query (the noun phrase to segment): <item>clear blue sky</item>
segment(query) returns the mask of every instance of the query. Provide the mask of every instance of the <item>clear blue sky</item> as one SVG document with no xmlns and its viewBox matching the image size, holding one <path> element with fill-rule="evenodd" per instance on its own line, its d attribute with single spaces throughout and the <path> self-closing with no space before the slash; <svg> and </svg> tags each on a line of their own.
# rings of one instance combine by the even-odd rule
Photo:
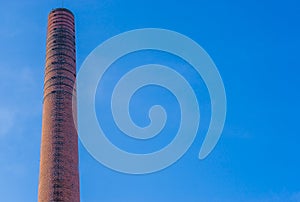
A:
<svg viewBox="0 0 300 202">
<path fill-rule="evenodd" d="M 300 41 L 300 4 L 298 0 L 275 1 L 226 1 L 214 0 L 210 1 L 196 0 L 175 1 L 103 0 L 86 0 L 84 1 L 66 1 L 64 5 L 76 14 L 77 70 L 89 53 L 103 41 L 115 35 L 132 29 L 152 27 L 170 29 L 186 35 L 201 45 L 210 55 L 218 67 L 226 88 L 228 106 L 226 124 L 220 140 L 213 152 L 204 160 L 200 161 L 197 156 L 207 128 L 210 113 L 208 96 L 200 78 L 188 73 L 191 84 L 203 86 L 197 91 L 202 111 L 200 130 L 195 141 L 184 157 L 167 169 L 153 174 L 136 176 L 118 173 L 105 167 L 92 158 L 83 146 L 79 143 L 81 200 L 85 202 L 108 201 L 264 201 L 300 201 L 300 145 L 299 115 L 300 91 L 300 57 L 299 53 Z M 38 182 L 44 67 L 47 16 L 50 10 L 60 6 L 60 1 L 40 1 L 36 0 L 20 1 L 8 1 L 0 0 L 0 191 L 1 201 L 36 201 Z M 125 58 L 113 67 L 121 66 L 130 67 L 130 61 L 134 65 L 155 60 L 171 65 L 179 71 L 183 64 L 174 57 L 153 53 L 139 53 L 130 56 L 126 62 Z M 151 95 L 154 91 L 169 98 L 163 101 L 168 107 L 174 105 L 175 109 L 169 112 L 176 114 L 178 107 L 172 96 L 160 89 L 144 89 Z M 129 149 L 130 142 L 121 141 L 115 136 L 111 138 L 121 147 Z M 99 119 L 110 125 L 109 111 L 98 115 Z M 132 114 L 139 125 L 147 123 L 141 114 Z M 162 147 L 163 142 L 145 146 L 146 151 Z M 101 101 L 101 89 L 98 93 L 98 108 L 105 106 Z M 137 96 L 148 95 L 141 91 Z M 178 118 L 174 118 L 173 123 L 178 122 Z M 154 100 L 148 99 L 148 104 Z M 140 147 L 134 149 L 141 151 Z"/>
</svg>

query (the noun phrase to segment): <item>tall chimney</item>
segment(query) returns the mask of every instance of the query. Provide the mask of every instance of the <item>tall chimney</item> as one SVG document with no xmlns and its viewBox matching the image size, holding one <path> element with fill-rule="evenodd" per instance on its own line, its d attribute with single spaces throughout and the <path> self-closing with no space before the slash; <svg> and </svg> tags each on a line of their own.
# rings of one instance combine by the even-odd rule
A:
<svg viewBox="0 0 300 202">
<path fill-rule="evenodd" d="M 72 97 L 76 95 L 75 83 L 76 77 L 76 64 L 74 16 L 68 9 L 62 8 L 58 8 L 51 11 L 48 17 L 45 73 L 44 82 L 43 114 L 42 117 L 42 138 L 41 143 L 40 168 L 38 194 L 38 202 L 61 201 L 76 202 L 80 202 L 79 185 L 78 158 L 78 138 L 76 128 L 76 118 L 72 112 Z"/>
</svg>

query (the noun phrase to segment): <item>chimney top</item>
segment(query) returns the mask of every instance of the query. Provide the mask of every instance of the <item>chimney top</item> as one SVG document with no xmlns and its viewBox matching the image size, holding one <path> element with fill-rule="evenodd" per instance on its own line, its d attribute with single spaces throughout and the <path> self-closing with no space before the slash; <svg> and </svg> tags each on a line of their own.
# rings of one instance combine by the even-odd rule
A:
<svg viewBox="0 0 300 202">
<path fill-rule="evenodd" d="M 52 10 L 51 13 L 53 13 L 57 11 L 65 11 L 69 13 L 73 16 L 75 15 L 68 9 L 64 8 L 56 8 Z"/>
</svg>

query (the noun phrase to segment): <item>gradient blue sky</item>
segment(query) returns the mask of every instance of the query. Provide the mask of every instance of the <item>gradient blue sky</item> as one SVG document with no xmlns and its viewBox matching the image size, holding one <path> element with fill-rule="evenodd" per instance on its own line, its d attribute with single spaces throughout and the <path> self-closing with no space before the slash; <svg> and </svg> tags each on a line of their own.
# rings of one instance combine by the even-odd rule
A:
<svg viewBox="0 0 300 202">
<path fill-rule="evenodd" d="M 152 27 L 170 29 L 184 34 L 193 39 L 207 51 L 217 65 L 225 85 L 228 103 L 227 119 L 222 137 L 213 152 L 205 160 L 199 161 L 197 157 L 209 119 L 209 100 L 201 79 L 190 72 L 186 74 L 193 85 L 202 87 L 196 89 L 203 114 L 199 132 L 195 141 L 184 157 L 167 169 L 153 174 L 136 176 L 118 173 L 103 166 L 93 159 L 81 144 L 79 143 L 81 200 L 85 202 L 108 201 L 267 201 L 300 201 L 300 159 L 300 135 L 299 124 L 300 104 L 299 85 L 300 63 L 299 59 L 300 35 L 300 2 L 295 0 L 277 1 L 226 1 L 214 0 L 210 1 L 194 0 L 177 1 L 101 0 L 86 0 L 84 1 L 66 1 L 64 5 L 75 13 L 78 69 L 89 53 L 103 41 L 115 35 L 132 29 Z M 20 1 L 8 1 L 0 0 L 0 191 L 1 201 L 37 201 L 43 85 L 47 15 L 51 9 L 61 6 L 60 1 L 40 1 L 36 0 Z M 186 64 L 172 56 L 154 52 L 132 54 L 115 64 L 107 78 L 117 78 L 119 74 L 117 67 L 129 68 L 133 65 L 156 61 L 171 65 L 180 72 L 181 68 L 189 69 Z M 149 104 L 158 100 L 148 99 L 146 103 L 140 103 L 139 97 L 159 93 L 167 98 L 159 100 L 169 107 L 174 105 L 174 110 L 170 109 L 171 125 L 179 121 L 175 116 L 178 109 L 175 98 L 161 89 L 145 89 L 146 93 L 140 92 L 132 102 L 133 118 L 139 124 L 144 125 L 147 121 L 143 115 Z M 132 144 L 114 136 L 110 138 L 122 147 L 131 150 Z M 97 115 L 102 124 L 111 124 L 109 111 Z M 144 152 L 140 149 L 154 150 L 165 145 L 157 142 L 144 148 L 137 147 L 132 150 Z M 101 87 L 97 94 L 97 108 L 103 108 L 109 101 L 102 101 Z M 175 128 L 169 127 L 168 135 Z M 107 83 L 108 90 L 113 83 Z M 135 114 L 134 109 L 142 110 Z"/>
</svg>

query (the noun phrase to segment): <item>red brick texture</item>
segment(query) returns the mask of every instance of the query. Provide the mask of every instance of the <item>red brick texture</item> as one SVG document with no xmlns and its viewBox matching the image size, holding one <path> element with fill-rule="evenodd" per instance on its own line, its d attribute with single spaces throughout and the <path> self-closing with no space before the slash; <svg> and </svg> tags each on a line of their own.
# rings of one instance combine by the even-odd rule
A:
<svg viewBox="0 0 300 202">
<path fill-rule="evenodd" d="M 48 19 L 48 23 L 46 55 L 44 86 L 43 115 L 42 122 L 42 138 L 41 145 L 40 168 L 39 184 L 38 191 L 38 202 L 44 202 L 55 201 L 80 202 L 79 187 L 78 156 L 78 138 L 75 126 L 76 120 L 72 113 L 72 98 L 76 93 L 75 85 L 76 73 L 76 61 L 75 42 L 74 17 L 71 11 L 63 8 L 58 8 L 50 12 Z"/>
</svg>

